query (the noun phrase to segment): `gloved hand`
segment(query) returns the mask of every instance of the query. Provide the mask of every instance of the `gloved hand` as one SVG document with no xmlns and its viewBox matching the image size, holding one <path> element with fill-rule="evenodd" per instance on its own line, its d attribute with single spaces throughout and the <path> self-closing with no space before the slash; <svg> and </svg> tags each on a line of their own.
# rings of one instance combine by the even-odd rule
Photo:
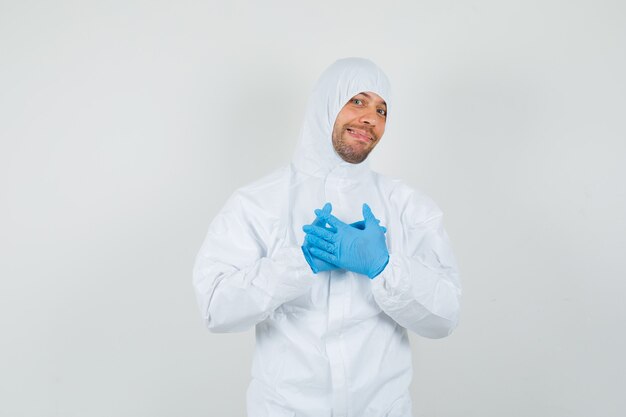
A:
<svg viewBox="0 0 626 417">
<path fill-rule="evenodd" d="M 325 261 L 311 254 L 310 249 L 314 246 L 305 238 L 304 243 L 301 247 L 305 258 L 314 273 L 338 269 L 339 267 L 331 263 Z M 337 230 L 334 227 L 330 228 L 326 228 L 326 218 L 330 215 L 332 208 L 331 203 L 326 203 L 321 210 L 316 210 L 316 219 L 310 224 L 334 232 Z M 365 230 L 365 221 L 361 220 L 349 225 L 360 230 Z M 387 229 L 383 227 L 384 233 Z"/>
<path fill-rule="evenodd" d="M 341 268 L 365 275 L 372 279 L 382 272 L 388 263 L 389 255 L 384 234 L 386 229 L 379 225 L 380 221 L 376 219 L 369 206 L 364 203 L 363 208 L 364 223 L 358 222 L 354 225 L 361 223 L 364 227 L 362 230 L 354 226 L 349 225 L 336 218 L 328 211 L 316 210 L 317 224 L 306 225 L 302 228 L 307 234 L 305 240 L 309 245 L 308 250 L 311 255 L 329 264 L 335 265 Z M 319 225 L 320 221 L 329 223 L 331 229 Z"/>
<path fill-rule="evenodd" d="M 319 258 L 312 255 L 310 252 L 312 246 L 305 238 L 304 243 L 301 247 L 305 258 L 314 273 L 338 269 L 338 267 Z M 323 210 L 316 210 L 316 214 L 317 216 L 310 226 L 315 226 L 326 230 L 326 217 L 330 214 L 332 207 L 330 203 L 326 203 L 322 209 Z"/>
</svg>

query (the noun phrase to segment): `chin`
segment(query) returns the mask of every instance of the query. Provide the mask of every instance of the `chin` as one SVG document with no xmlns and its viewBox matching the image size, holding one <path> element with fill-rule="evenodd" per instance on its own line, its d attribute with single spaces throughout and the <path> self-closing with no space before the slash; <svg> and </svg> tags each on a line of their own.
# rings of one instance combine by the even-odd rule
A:
<svg viewBox="0 0 626 417">
<path fill-rule="evenodd" d="M 348 162 L 352 164 L 359 164 L 363 162 L 367 159 L 368 155 L 367 153 L 365 156 L 361 155 L 349 157 L 348 159 L 344 158 L 343 157 L 344 161 Z"/>
</svg>

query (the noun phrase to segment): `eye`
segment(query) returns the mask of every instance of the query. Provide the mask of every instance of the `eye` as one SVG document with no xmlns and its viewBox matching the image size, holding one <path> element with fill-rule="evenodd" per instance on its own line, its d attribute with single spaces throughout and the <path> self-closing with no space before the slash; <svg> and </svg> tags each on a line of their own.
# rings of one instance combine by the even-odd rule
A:
<svg viewBox="0 0 626 417">
<path fill-rule="evenodd" d="M 357 105 L 362 105 L 363 103 L 363 101 L 361 99 L 355 98 L 351 100 L 353 101 L 352 102 Z"/>
<path fill-rule="evenodd" d="M 378 109 L 377 111 L 380 115 L 385 116 L 387 115 L 387 111 L 386 110 L 381 108 L 382 109 Z"/>
</svg>

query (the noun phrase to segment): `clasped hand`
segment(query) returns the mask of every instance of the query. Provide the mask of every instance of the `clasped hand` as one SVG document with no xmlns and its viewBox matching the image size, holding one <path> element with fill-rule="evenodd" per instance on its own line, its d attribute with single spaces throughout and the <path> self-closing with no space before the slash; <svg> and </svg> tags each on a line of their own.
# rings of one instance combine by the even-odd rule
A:
<svg viewBox="0 0 626 417">
<path fill-rule="evenodd" d="M 302 248 L 305 257 L 314 273 L 336 269 L 344 269 L 367 276 L 372 279 L 382 272 L 388 263 L 389 255 L 385 238 L 386 228 L 379 225 L 380 221 L 375 217 L 368 205 L 364 204 L 362 209 L 364 220 L 350 224 L 346 224 L 331 214 L 332 206 L 328 203 L 320 210 L 315 210 L 316 218 L 310 225 L 306 225 L 302 228 L 306 234 Z"/>
</svg>

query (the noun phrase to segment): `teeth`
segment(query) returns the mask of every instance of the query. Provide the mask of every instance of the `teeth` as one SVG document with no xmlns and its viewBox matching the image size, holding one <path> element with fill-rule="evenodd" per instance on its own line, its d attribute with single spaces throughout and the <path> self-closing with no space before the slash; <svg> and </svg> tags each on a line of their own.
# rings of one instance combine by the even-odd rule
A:
<svg viewBox="0 0 626 417">
<path fill-rule="evenodd" d="M 353 129 L 349 128 L 346 128 L 347 131 L 352 133 L 354 134 L 358 134 L 358 135 L 366 137 L 369 141 L 371 141 L 374 139 L 370 137 L 361 133 L 356 133 Z"/>
</svg>

